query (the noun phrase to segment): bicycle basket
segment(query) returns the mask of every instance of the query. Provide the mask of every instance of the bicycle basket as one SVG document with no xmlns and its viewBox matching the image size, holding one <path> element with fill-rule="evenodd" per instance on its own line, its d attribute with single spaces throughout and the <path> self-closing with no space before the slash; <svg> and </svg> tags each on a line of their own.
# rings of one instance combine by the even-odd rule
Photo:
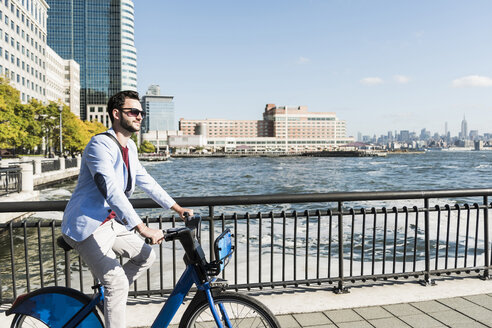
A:
<svg viewBox="0 0 492 328">
<path fill-rule="evenodd" d="M 224 268 L 228 263 L 231 256 L 233 252 L 234 247 L 232 244 L 232 239 L 233 235 L 231 233 L 229 229 L 226 229 L 221 235 L 217 237 L 214 243 L 214 251 L 216 260 L 211 263 L 211 267 L 208 272 L 214 275 L 218 275 Z"/>
</svg>

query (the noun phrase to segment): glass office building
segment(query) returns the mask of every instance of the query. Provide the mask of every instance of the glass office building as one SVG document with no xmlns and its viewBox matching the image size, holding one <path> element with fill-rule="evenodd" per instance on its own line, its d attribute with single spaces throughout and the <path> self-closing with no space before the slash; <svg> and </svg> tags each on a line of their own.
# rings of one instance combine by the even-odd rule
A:
<svg viewBox="0 0 492 328">
<path fill-rule="evenodd" d="M 80 119 L 88 119 L 88 106 L 102 105 L 105 107 L 110 96 L 122 90 L 137 90 L 137 58 L 134 43 L 134 8 L 132 0 L 48 0 L 49 7 L 48 14 L 48 26 L 47 41 L 48 45 L 64 59 L 73 59 L 80 64 Z"/>
<path fill-rule="evenodd" d="M 164 131 L 175 130 L 175 121 L 173 96 L 145 95 L 142 99 L 142 108 L 146 111 L 146 115 L 142 132 L 146 133 L 150 131 Z"/>
</svg>

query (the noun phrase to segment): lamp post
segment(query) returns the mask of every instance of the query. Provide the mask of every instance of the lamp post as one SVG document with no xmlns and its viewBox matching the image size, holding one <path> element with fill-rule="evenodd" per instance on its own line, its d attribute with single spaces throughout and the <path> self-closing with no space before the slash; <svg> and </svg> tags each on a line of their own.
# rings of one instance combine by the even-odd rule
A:
<svg viewBox="0 0 492 328">
<path fill-rule="evenodd" d="M 63 105 L 60 104 L 58 107 L 59 113 L 59 133 L 60 151 L 60 158 L 63 154 L 63 150 L 62 137 L 62 115 Z"/>
</svg>

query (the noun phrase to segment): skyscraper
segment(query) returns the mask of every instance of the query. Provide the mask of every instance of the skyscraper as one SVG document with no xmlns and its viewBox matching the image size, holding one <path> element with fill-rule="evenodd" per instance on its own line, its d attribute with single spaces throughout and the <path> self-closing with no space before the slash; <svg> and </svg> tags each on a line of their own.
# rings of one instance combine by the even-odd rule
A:
<svg viewBox="0 0 492 328">
<path fill-rule="evenodd" d="M 86 120 L 89 116 L 90 108 L 96 108 L 105 107 L 110 96 L 122 90 L 137 90 L 137 57 L 134 42 L 134 6 L 132 0 L 49 0 L 47 44 L 64 59 L 73 59 L 80 64 L 80 118 Z"/>
<path fill-rule="evenodd" d="M 461 138 L 464 139 L 468 139 L 468 133 L 467 122 L 464 115 L 462 122 L 461 123 Z"/>
</svg>

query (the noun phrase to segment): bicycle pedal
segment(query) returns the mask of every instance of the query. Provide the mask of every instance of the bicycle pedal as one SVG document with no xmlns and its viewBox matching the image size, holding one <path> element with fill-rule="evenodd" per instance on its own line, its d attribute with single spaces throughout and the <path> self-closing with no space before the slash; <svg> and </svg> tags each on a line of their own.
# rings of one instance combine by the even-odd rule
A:
<svg viewBox="0 0 492 328">
<path fill-rule="evenodd" d="M 223 279 L 219 278 L 218 278 L 214 281 L 209 283 L 211 288 L 224 288 L 228 286 L 228 280 Z"/>
</svg>

